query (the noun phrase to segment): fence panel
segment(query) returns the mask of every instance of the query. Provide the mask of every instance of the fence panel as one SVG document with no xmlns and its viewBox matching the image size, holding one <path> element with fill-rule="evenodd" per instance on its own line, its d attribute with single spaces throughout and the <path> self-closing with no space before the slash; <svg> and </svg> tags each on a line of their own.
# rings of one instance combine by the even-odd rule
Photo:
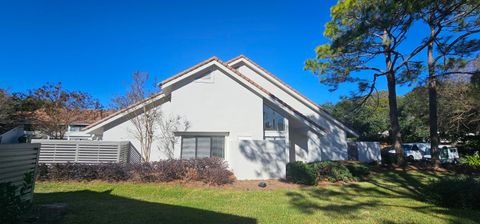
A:
<svg viewBox="0 0 480 224">
<path fill-rule="evenodd" d="M 33 197 L 34 183 L 36 168 L 38 162 L 38 158 L 39 154 L 40 144 L 0 144 L 0 183 L 10 182 L 17 186 L 21 186 L 24 182 L 25 174 L 30 174 L 29 179 L 27 185 L 27 189 L 23 192 L 22 199 L 25 200 L 31 201 Z M 19 188 L 16 194 L 20 193 Z"/>
<path fill-rule="evenodd" d="M 355 142 L 358 152 L 358 161 L 365 162 L 380 161 L 381 159 L 381 150 L 379 142 Z"/>
<path fill-rule="evenodd" d="M 69 162 L 74 163 L 89 163 L 89 164 L 113 162 L 136 163 L 141 161 L 128 159 L 130 154 L 139 154 L 131 145 L 129 141 L 121 141 L 117 142 L 113 141 L 95 141 L 83 140 L 79 141 L 63 140 L 41 140 L 35 139 L 31 142 L 41 143 L 39 162 L 42 163 L 65 163 Z"/>
</svg>

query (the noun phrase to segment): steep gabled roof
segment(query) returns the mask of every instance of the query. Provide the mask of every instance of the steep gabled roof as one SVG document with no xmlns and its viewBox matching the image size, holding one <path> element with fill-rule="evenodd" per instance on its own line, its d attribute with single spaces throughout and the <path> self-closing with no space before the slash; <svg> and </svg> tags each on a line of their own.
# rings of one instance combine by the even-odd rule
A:
<svg viewBox="0 0 480 224">
<path fill-rule="evenodd" d="M 242 54 L 232 59 L 227 61 L 226 63 L 233 66 L 237 62 L 241 60 L 239 59 L 243 59 L 247 61 L 262 71 L 266 74 L 280 83 L 286 88 L 290 91 L 292 91 L 313 105 L 315 105 L 318 109 L 322 109 L 323 110 L 320 105 L 317 104 L 295 89 L 283 81 L 275 75 L 259 65 L 249 58 Z"/>
<path fill-rule="evenodd" d="M 344 124 L 340 121 L 334 118 L 329 112 L 324 109 L 319 105 L 283 81 L 275 75 L 259 65 L 249 58 L 242 54 L 225 62 L 233 67 L 238 64 L 242 62 L 248 65 L 249 64 L 256 69 L 260 71 L 265 78 L 284 91 L 288 93 L 318 113 L 320 113 L 325 116 L 338 125 L 346 131 L 357 137 L 360 136 L 355 131 Z M 269 78 L 273 79 L 274 81 L 267 79 Z"/>
<path fill-rule="evenodd" d="M 214 56 L 210 58 L 197 64 L 196 65 L 178 73 L 166 79 L 159 83 L 160 86 L 162 86 L 169 82 L 173 81 L 194 70 L 213 61 L 221 61 L 215 56 Z"/>
<path fill-rule="evenodd" d="M 294 108 L 287 103 L 283 101 L 263 87 L 255 82 L 226 63 L 222 61 L 216 57 L 212 57 L 194 66 L 171 77 L 160 83 L 160 85 L 162 88 L 165 86 L 171 85 L 171 83 L 179 80 L 188 76 L 190 72 L 202 67 L 202 66 L 207 65 L 212 62 L 215 62 L 224 67 L 226 70 L 231 72 L 240 78 L 253 86 L 261 92 L 271 98 L 270 100 L 274 102 L 274 103 L 278 103 L 286 109 L 292 112 L 296 116 L 305 121 L 316 129 L 316 133 L 317 132 L 324 134 L 326 129 L 326 128 L 322 127 L 318 124 L 303 114 L 299 112 Z"/>
<path fill-rule="evenodd" d="M 240 59 L 245 60 L 252 64 L 273 78 L 290 91 L 293 92 L 301 97 L 312 105 L 314 105 L 317 110 L 323 110 L 315 103 L 282 81 L 271 73 L 261 67 L 243 55 L 241 55 L 227 62 L 222 61 L 216 57 L 212 57 L 196 65 L 160 82 L 159 84 L 162 88 L 170 85 L 190 75 L 197 74 L 192 72 L 205 66 L 209 66 L 210 63 L 215 63 L 219 66 L 223 67 L 226 71 L 230 72 L 242 80 L 250 84 L 262 94 L 268 96 L 272 102 L 280 104 L 287 112 L 289 111 L 296 117 L 306 122 L 320 133 L 324 133 L 326 129 L 308 117 L 298 111 L 290 105 L 276 96 L 266 89 L 232 67 L 232 63 Z M 141 104 L 148 103 L 155 98 L 164 96 L 164 93 L 158 93 L 149 98 L 135 104 L 129 107 L 119 111 L 95 123 L 90 125 L 83 130 L 90 131 L 94 128 L 110 122 L 126 114 L 130 110 L 135 107 L 139 107 Z M 345 126 L 325 112 L 330 118 L 332 120 L 347 131 L 354 135 L 358 135 L 355 132 Z"/>
<path fill-rule="evenodd" d="M 137 108 L 135 107 L 140 107 L 140 105 L 154 101 L 160 99 L 164 97 L 164 93 L 163 95 L 162 91 L 151 96 L 128 107 L 117 111 L 104 118 L 93 123 L 84 128 L 85 129 L 82 130 L 87 132 L 92 131 L 92 129 L 103 125 L 117 119 L 119 117 L 125 116 L 127 114 L 133 109 Z"/>
</svg>

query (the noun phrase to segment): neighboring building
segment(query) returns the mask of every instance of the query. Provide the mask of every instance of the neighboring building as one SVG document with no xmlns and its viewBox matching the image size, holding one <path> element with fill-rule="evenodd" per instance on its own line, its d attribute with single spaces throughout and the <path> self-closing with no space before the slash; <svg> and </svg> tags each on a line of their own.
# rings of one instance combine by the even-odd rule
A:
<svg viewBox="0 0 480 224">
<path fill-rule="evenodd" d="M 190 124 L 186 131 L 175 132 L 174 158 L 187 158 L 217 156 L 225 159 L 238 179 L 264 179 L 285 177 L 286 163 L 292 161 L 342 160 L 348 159 L 347 150 L 347 136 L 358 136 L 357 134 L 330 115 L 313 102 L 246 57 L 240 56 L 227 62 L 222 61 L 215 57 L 211 58 L 160 83 L 162 91 L 148 99 L 109 116 L 87 127 L 83 131 L 89 134 L 93 134 L 94 138 L 111 141 L 129 140 L 138 149 L 141 149 L 134 135 L 134 127 L 129 119 L 131 112 L 142 108 L 146 105 L 160 108 L 164 116 L 180 116 Z M 160 160 L 168 158 L 162 145 L 157 140 L 152 146 L 151 160 Z"/>
<path fill-rule="evenodd" d="M 18 123 L 16 127 L 0 135 L 0 144 L 9 143 L 15 143 L 28 141 L 28 139 L 54 139 L 54 137 L 42 132 L 39 123 L 35 120 L 40 119 L 44 119 L 48 121 L 47 115 L 39 110 L 38 110 L 26 116 L 30 118 Z M 92 134 L 85 133 L 82 129 L 93 123 L 102 119 L 114 113 L 114 110 L 96 110 L 91 109 L 87 110 L 83 110 L 75 116 L 72 122 L 62 126 L 67 128 L 62 140 L 93 140 Z M 64 114 L 61 116 L 68 116 L 68 114 Z"/>
<path fill-rule="evenodd" d="M 66 112 L 60 116 L 63 117 L 74 116 L 67 125 L 65 124 L 66 128 L 66 132 L 64 133 L 63 140 L 92 140 L 92 134 L 89 134 L 81 130 L 90 125 L 116 112 L 113 110 L 87 109 L 86 109 L 79 112 L 77 112 L 71 115 Z M 34 134 L 33 137 L 35 138 L 52 139 L 55 138 L 35 129 L 36 125 L 32 125 L 31 128 Z M 40 118 L 42 117 L 46 117 L 47 115 L 39 111 L 35 111 L 35 116 Z M 48 121 L 48 117 L 44 120 Z"/>
<path fill-rule="evenodd" d="M 67 130 L 65 133 L 64 139 L 69 140 L 91 140 L 93 135 L 83 132 L 82 129 L 88 126 L 91 123 L 87 123 L 84 121 L 77 121 L 72 123 L 67 126 Z"/>
</svg>

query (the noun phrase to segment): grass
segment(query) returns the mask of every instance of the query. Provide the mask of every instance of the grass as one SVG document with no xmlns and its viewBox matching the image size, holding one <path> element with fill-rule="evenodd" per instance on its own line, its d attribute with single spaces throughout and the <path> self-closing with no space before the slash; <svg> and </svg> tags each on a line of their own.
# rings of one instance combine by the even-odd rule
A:
<svg viewBox="0 0 480 224">
<path fill-rule="evenodd" d="M 218 188 L 191 188 L 178 186 L 155 184 L 115 183 L 91 182 L 86 183 L 70 182 L 40 182 L 35 185 L 35 204 L 59 202 L 67 202 L 69 207 L 65 222 L 70 223 L 228 223 L 387 223 L 477 223 L 480 219 L 480 211 L 441 208 L 431 204 L 424 202 L 422 188 L 427 184 L 429 179 L 439 177 L 435 174 L 427 172 L 412 172 L 390 171 L 374 175 L 368 182 L 343 185 L 330 185 L 297 189 L 261 190 L 248 191 L 244 190 L 230 190 Z"/>
</svg>

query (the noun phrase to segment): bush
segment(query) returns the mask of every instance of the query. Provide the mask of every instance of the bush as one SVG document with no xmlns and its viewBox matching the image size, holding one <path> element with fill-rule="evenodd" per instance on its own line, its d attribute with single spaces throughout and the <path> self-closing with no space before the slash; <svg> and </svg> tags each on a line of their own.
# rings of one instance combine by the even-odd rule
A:
<svg viewBox="0 0 480 224">
<path fill-rule="evenodd" d="M 324 180 L 332 182 L 345 181 L 343 182 L 355 181 L 359 179 L 363 179 L 367 177 L 370 173 L 370 165 L 362 163 L 346 163 L 339 161 L 321 161 L 310 163 L 304 163 L 300 161 L 289 163 L 287 165 L 287 172 L 286 176 L 288 181 L 295 183 L 310 185 L 315 185 L 319 181 L 324 181 Z"/>
<path fill-rule="evenodd" d="M 337 161 L 323 161 L 319 162 L 316 162 L 312 163 L 314 171 L 315 171 L 317 180 L 327 180 L 331 182 L 335 182 L 342 181 L 346 182 L 350 181 L 355 180 L 355 179 L 352 174 L 346 166 L 341 163 Z"/>
<path fill-rule="evenodd" d="M 228 166 L 224 160 L 220 158 L 202 158 L 204 159 L 178 160 L 173 159 L 149 163 L 135 164 L 108 163 L 104 164 L 82 164 L 74 163 L 45 165 L 41 163 L 38 168 L 37 179 L 42 180 L 69 181 L 67 180 L 82 181 L 86 181 L 99 180 L 112 182 L 113 181 L 157 182 L 165 182 L 177 180 L 190 181 L 201 181 L 210 184 L 222 184 L 231 183 L 234 178 L 232 172 L 228 170 Z"/>
<path fill-rule="evenodd" d="M 480 209 L 480 177 L 474 177 L 462 175 L 452 176 L 442 178 L 438 180 L 432 182 L 427 188 L 429 193 L 428 196 L 431 201 L 439 205 L 447 207 L 462 208 L 467 208 Z"/>
<path fill-rule="evenodd" d="M 21 216 L 29 209 L 31 205 L 31 201 L 21 197 L 26 194 L 28 190 L 33 184 L 33 172 L 29 172 L 24 174 L 23 184 L 19 186 L 15 185 L 11 182 L 4 182 L 0 183 L 0 223 L 11 224 L 17 223 L 21 223 Z"/>
<path fill-rule="evenodd" d="M 461 163 L 464 165 L 476 168 L 480 168 L 480 154 L 477 153 L 473 155 L 466 155 L 464 159 L 463 158 Z"/>
<path fill-rule="evenodd" d="M 355 179 L 363 179 L 367 177 L 370 173 L 370 166 L 374 166 L 372 165 L 361 163 L 347 163 L 349 164 L 345 164 L 345 165 Z"/>
<path fill-rule="evenodd" d="M 300 161 L 296 161 L 294 162 L 288 163 L 286 167 L 286 177 L 288 181 L 295 183 L 309 185 L 315 185 L 316 183 L 316 175 L 314 171 L 312 166 L 309 164 L 304 163 Z"/>
</svg>

